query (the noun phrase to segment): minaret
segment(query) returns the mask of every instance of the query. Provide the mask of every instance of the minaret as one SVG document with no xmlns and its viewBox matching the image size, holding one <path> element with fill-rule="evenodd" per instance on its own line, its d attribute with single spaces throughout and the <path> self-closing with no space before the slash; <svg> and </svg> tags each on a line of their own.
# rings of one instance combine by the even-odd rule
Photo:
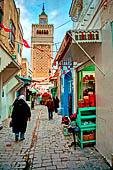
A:
<svg viewBox="0 0 113 170">
<path fill-rule="evenodd" d="M 31 65 L 33 73 L 33 79 L 41 81 L 39 80 L 41 80 L 50 76 L 52 66 L 52 62 L 49 56 L 53 57 L 53 34 L 54 28 L 53 24 L 48 24 L 48 17 L 45 12 L 44 3 L 43 4 L 42 12 L 39 16 L 39 24 L 32 24 L 32 29 L 31 46 L 32 46 L 31 51 Z M 38 49 L 45 51 L 43 52 L 39 51 Z M 48 54 L 45 54 L 46 53 Z"/>
</svg>

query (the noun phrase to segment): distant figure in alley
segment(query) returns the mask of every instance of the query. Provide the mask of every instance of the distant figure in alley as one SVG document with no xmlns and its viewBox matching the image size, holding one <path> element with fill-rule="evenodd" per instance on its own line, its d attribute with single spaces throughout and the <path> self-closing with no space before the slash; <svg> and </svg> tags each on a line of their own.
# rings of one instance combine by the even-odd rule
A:
<svg viewBox="0 0 113 170">
<path fill-rule="evenodd" d="M 50 96 L 47 102 L 48 112 L 49 121 L 51 119 L 53 119 L 53 115 L 54 107 L 54 103 L 51 97 Z"/>
<path fill-rule="evenodd" d="M 13 133 L 15 133 L 15 141 L 18 141 L 19 139 L 19 132 L 20 134 L 20 140 L 24 140 L 25 139 L 24 136 L 26 131 L 27 125 L 27 121 L 29 120 L 30 122 L 31 113 L 30 108 L 26 102 L 25 101 L 25 97 L 24 95 L 20 95 L 18 100 L 15 104 L 13 109 L 11 119 L 12 117 L 12 124 L 13 128 L 12 126 Z"/>
<path fill-rule="evenodd" d="M 34 98 L 32 98 L 31 103 L 31 109 L 34 109 Z"/>
<path fill-rule="evenodd" d="M 57 96 L 56 97 L 56 113 L 58 113 L 59 104 L 59 100 Z"/>
</svg>

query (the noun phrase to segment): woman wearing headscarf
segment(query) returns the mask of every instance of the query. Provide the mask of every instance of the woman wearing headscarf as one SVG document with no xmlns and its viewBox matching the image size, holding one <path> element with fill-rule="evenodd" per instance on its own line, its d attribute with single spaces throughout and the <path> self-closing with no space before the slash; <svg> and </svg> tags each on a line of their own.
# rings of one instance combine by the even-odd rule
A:
<svg viewBox="0 0 113 170">
<path fill-rule="evenodd" d="M 12 113 L 12 127 L 13 125 L 12 129 L 14 134 L 15 132 L 15 141 L 18 141 L 19 139 L 19 132 L 20 134 L 20 140 L 24 140 L 25 138 L 24 139 L 24 134 L 25 134 L 27 126 L 27 121 L 29 120 L 30 122 L 31 113 L 30 108 L 26 102 L 25 101 L 25 97 L 24 95 L 20 95 L 19 98 L 19 100 L 15 103 Z"/>
</svg>

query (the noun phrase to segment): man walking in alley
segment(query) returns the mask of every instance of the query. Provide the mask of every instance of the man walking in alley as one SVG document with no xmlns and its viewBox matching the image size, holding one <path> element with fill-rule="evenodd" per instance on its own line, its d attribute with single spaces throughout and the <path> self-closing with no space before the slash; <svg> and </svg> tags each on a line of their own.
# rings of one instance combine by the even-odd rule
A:
<svg viewBox="0 0 113 170">
<path fill-rule="evenodd" d="M 50 96 L 47 102 L 48 112 L 49 121 L 51 119 L 53 119 L 53 115 L 54 107 L 54 103 L 51 97 Z"/>
<path fill-rule="evenodd" d="M 12 121 L 13 131 L 15 134 L 15 141 L 18 141 L 19 135 L 19 131 L 20 133 L 20 140 L 24 140 L 25 139 L 24 137 L 24 133 L 25 135 L 27 125 L 27 121 L 30 120 L 31 114 L 30 107 L 28 105 L 25 101 L 25 97 L 26 96 L 22 95 L 18 98 L 20 99 L 15 103 L 12 113 Z"/>
</svg>

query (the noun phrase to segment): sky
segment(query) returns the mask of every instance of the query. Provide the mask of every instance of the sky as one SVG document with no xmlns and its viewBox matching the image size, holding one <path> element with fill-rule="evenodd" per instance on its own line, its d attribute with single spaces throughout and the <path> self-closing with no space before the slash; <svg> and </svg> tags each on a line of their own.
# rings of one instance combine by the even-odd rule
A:
<svg viewBox="0 0 113 170">
<path fill-rule="evenodd" d="M 31 45 L 31 29 L 32 24 L 39 24 L 39 16 L 42 12 L 43 2 L 45 7 L 45 12 L 48 16 L 48 24 L 53 24 L 54 26 L 54 43 L 59 43 L 57 44 L 57 48 L 58 50 L 64 37 L 66 32 L 67 31 L 71 29 L 72 29 L 72 21 L 71 21 L 59 28 L 56 28 L 59 26 L 72 19 L 69 16 L 69 12 L 72 1 L 73 0 L 15 0 L 16 6 L 18 8 L 20 8 L 20 22 L 22 26 L 24 34 L 23 38 L 26 40 L 27 40 L 28 44 Z M 30 63 L 30 59 L 31 53 L 30 49 L 23 47 L 23 58 L 27 58 L 29 63 Z M 54 52 L 55 50 L 56 51 L 56 47 L 54 44 Z M 54 53 L 54 57 L 55 57 L 56 53 L 55 51 Z"/>
</svg>

